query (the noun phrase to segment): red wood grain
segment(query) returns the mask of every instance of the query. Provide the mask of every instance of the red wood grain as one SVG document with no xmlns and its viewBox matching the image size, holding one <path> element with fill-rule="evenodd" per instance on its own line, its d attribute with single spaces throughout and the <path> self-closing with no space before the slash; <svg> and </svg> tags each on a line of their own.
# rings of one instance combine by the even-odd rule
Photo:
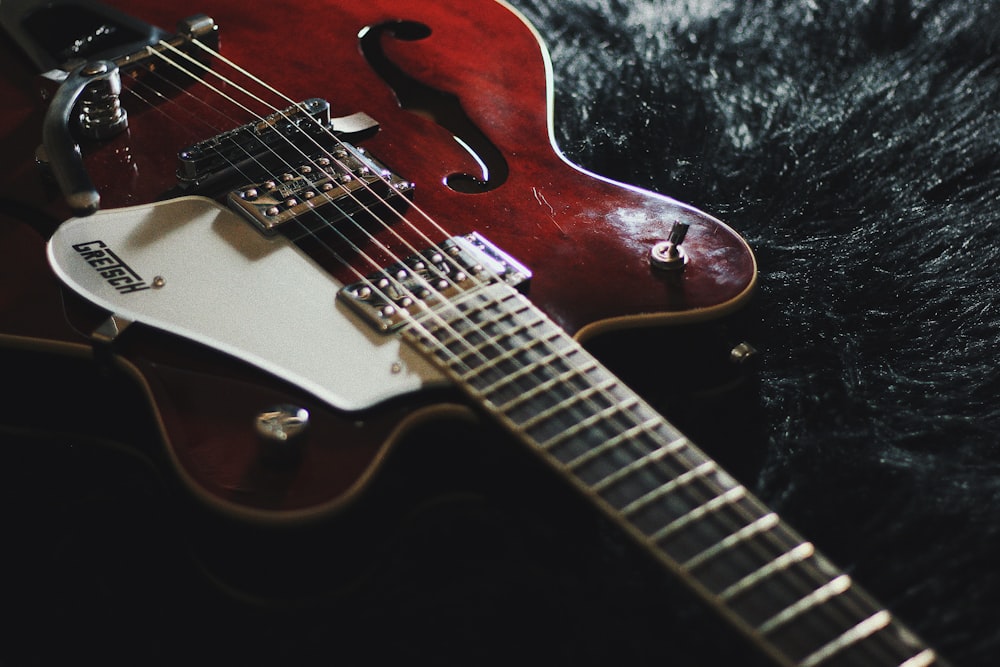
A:
<svg viewBox="0 0 1000 667">
<path fill-rule="evenodd" d="M 752 251 L 734 231 L 709 216 L 666 198 L 598 179 L 563 160 L 549 137 L 549 85 L 545 55 L 533 32 L 506 6 L 491 0 L 467 1 L 367 0 L 363 2 L 274 0 L 265 7 L 227 0 L 115 1 L 124 11 L 166 29 L 185 16 L 205 12 L 219 24 L 223 54 L 295 100 L 321 96 L 330 102 L 335 117 L 363 110 L 380 122 L 380 131 L 363 145 L 417 187 L 407 222 L 431 239 L 478 230 L 534 270 L 530 293 L 534 301 L 571 334 L 631 325 L 684 323 L 724 316 L 747 301 L 757 277 Z M 378 458 L 387 435 L 413 411 L 394 411 L 359 448 L 318 446 L 308 452 L 311 473 L 286 474 L 280 485 L 271 474 L 255 474 L 257 463 L 239 443 L 246 438 L 244 406 L 291 397 L 301 402 L 310 400 L 261 376 L 227 368 L 184 367 L 159 337 L 154 344 L 135 344 L 127 361 L 157 402 L 165 435 L 185 476 L 208 497 L 251 508 L 293 513 L 330 503 L 364 477 Z M 176 152 L 181 148 L 246 121 L 248 116 L 202 84 L 194 84 L 162 101 L 139 83 L 125 81 L 136 94 L 122 96 L 130 116 L 129 132 L 103 144 L 83 144 L 86 163 L 107 208 L 150 202 L 161 198 L 175 186 Z M 398 20 L 418 21 L 430 27 L 430 37 L 414 42 L 385 37 L 381 48 L 398 67 L 425 84 L 457 96 L 468 116 L 500 150 L 510 166 L 509 178 L 501 187 L 482 194 L 458 194 L 443 183 L 449 173 L 475 171 L 476 164 L 447 131 L 432 120 L 401 109 L 389 87 L 364 60 L 357 37 L 364 28 Z M 0 79 L 0 147 L 5 163 L 0 195 L 9 210 L 30 211 L 25 217 L 56 220 L 70 216 L 63 202 L 33 164 L 45 107 L 27 61 L 5 42 L 0 53 L 6 75 Z M 1 334 L 17 334 L 12 311 L 32 294 L 48 301 L 31 334 L 65 341 L 73 337 L 57 320 L 56 284 L 40 267 L 40 244 L 12 231 L 7 220 L 1 239 L 23 243 L 25 257 L 13 256 L 0 285 Z M 678 219 L 693 225 L 684 246 L 692 259 L 682 274 L 665 275 L 649 266 L 648 252 Z M 352 420 L 318 404 L 319 432 L 334 442 Z M 29 272 L 42 289 L 33 291 L 7 276 Z M 210 397 L 228 396 L 219 409 L 210 408 Z M 392 243 L 399 226 L 381 235 Z M 238 94 L 235 84 L 223 84 L 225 93 Z"/>
</svg>

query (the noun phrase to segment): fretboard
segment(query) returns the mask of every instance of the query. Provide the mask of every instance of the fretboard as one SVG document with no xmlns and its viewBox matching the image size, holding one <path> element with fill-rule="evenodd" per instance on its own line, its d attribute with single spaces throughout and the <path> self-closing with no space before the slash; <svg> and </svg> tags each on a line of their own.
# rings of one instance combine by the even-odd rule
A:
<svg viewBox="0 0 1000 667">
<path fill-rule="evenodd" d="M 505 285 L 496 284 L 464 293 L 444 305 L 421 313 L 402 333 L 513 434 L 536 451 L 637 542 L 687 584 L 779 664 L 805 666 L 926 667 L 944 662 L 862 589 L 647 404 L 521 294 Z"/>
</svg>

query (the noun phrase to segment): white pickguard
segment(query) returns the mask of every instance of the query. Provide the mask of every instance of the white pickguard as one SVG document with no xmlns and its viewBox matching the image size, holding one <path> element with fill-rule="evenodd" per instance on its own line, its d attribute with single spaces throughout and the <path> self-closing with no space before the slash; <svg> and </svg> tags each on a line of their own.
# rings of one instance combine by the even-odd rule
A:
<svg viewBox="0 0 1000 667">
<path fill-rule="evenodd" d="M 97 212 L 91 216 L 67 220 L 53 235 L 48 246 L 49 261 L 59 279 L 83 297 L 118 316 L 183 336 L 248 362 L 305 389 L 338 409 L 359 410 L 445 379 L 397 337 L 378 334 L 335 298 L 342 286 L 292 244 L 281 237 L 265 238 L 235 213 L 204 197 L 187 197 L 148 205 Z M 155 278 L 162 278 L 162 287 L 154 287 Z"/>
</svg>

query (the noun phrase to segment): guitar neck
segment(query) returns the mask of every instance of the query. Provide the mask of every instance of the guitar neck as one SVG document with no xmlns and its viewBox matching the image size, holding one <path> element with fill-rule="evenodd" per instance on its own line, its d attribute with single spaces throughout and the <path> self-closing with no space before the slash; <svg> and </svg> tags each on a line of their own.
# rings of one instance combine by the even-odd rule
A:
<svg viewBox="0 0 1000 667">
<path fill-rule="evenodd" d="M 803 666 L 849 665 L 923 667 L 943 662 L 850 579 L 625 385 L 519 292 L 498 282 L 469 292 L 432 310 L 425 311 L 402 332 L 488 412 L 564 476 L 628 534 L 780 664 Z"/>
</svg>

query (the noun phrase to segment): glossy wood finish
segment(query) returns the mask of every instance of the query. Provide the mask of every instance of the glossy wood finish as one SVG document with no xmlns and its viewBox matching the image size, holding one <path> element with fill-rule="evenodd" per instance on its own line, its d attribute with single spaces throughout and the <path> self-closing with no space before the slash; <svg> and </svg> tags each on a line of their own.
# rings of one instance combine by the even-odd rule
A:
<svg viewBox="0 0 1000 667">
<path fill-rule="evenodd" d="M 412 239 L 479 231 L 534 270 L 531 299 L 568 332 L 580 335 L 630 325 L 680 324 L 722 317 L 744 305 L 757 279 L 753 254 L 736 233 L 709 216 L 671 200 L 602 180 L 569 165 L 550 144 L 547 62 L 535 35 L 508 7 L 493 1 L 400 2 L 395 0 L 301 3 L 283 0 L 268 3 L 267 11 L 247 11 L 245 4 L 224 0 L 138 1 L 109 3 L 165 29 L 181 18 L 204 11 L 221 26 L 222 53 L 296 100 L 320 96 L 330 101 L 334 117 L 363 110 L 380 122 L 380 132 L 362 145 L 416 185 L 415 206 L 406 214 L 412 229 L 400 224 L 378 238 L 404 255 L 397 233 Z M 317 405 L 318 432 L 330 442 L 350 442 L 351 455 L 340 453 L 335 444 L 308 446 L 309 466 L 258 476 L 246 418 L 265 404 L 285 400 L 309 404 L 309 398 L 244 368 L 202 358 L 188 346 L 139 332 L 117 349 L 120 358 L 150 393 L 181 476 L 209 502 L 256 519 L 299 516 L 341 505 L 360 485 L 402 425 L 431 415 L 424 409 L 389 407 L 364 422 L 380 424 L 362 436 L 341 436 L 357 419 Z M 253 118 L 200 84 L 152 89 L 145 79 L 125 84 L 135 92 L 122 97 L 130 115 L 130 132 L 103 144 L 83 145 L 87 164 L 107 208 L 154 201 L 174 192 L 175 155 L 179 149 Z M 404 20 L 428 25 L 430 37 L 414 41 L 384 37 L 381 49 L 408 75 L 439 90 L 457 95 L 467 115 L 499 149 L 511 168 L 503 186 L 483 194 L 460 194 L 442 184 L 450 173 L 475 171 L 478 165 L 438 123 L 401 109 L 390 89 L 367 64 L 359 49 L 358 34 L 366 27 Z M 0 80 L 0 149 L 7 162 L 0 199 L 42 221 L 60 220 L 70 215 L 57 192 L 40 178 L 33 159 L 44 109 L 27 62 L 5 43 L 2 54 L 9 76 Z M 677 219 L 693 224 L 685 244 L 692 261 L 680 276 L 651 270 L 647 253 Z M 15 280 L 3 281 L 1 304 L 50 299 L 59 291 L 40 267 L 38 240 L 26 241 L 11 273 L 31 272 L 44 287 L 40 296 Z M 38 338 L 82 345 L 88 342 L 57 322 L 61 305 L 48 303 L 45 326 L 27 330 Z M 20 325 L 7 318 L 0 334 L 18 335 Z M 21 245 L 21 232 L 4 232 Z M 234 85 L 224 84 L 225 93 L 238 94 Z M 438 223 L 430 226 L 420 212 L 425 212 Z"/>
</svg>

